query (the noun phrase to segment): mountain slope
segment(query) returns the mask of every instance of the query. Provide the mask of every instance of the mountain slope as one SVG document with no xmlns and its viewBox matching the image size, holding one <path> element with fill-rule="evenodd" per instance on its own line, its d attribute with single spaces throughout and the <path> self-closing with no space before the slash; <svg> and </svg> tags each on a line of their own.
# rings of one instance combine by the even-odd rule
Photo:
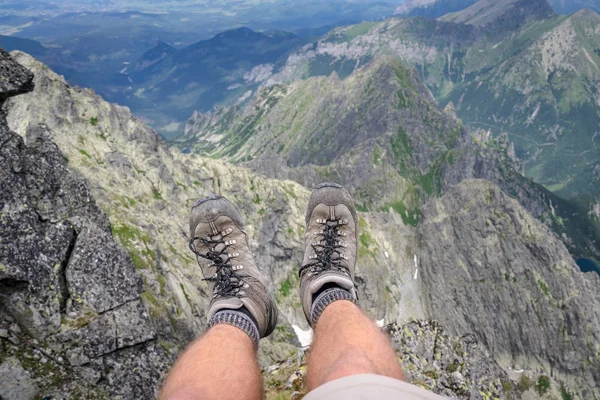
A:
<svg viewBox="0 0 600 400">
<path fill-rule="evenodd" d="M 462 23 L 476 26 L 489 31 L 494 31 L 498 30 L 507 31 L 513 31 L 524 25 L 533 21 L 545 19 L 551 17 L 554 13 L 547 0 L 505 0 L 501 1 L 493 0 L 480 0 L 467 8 L 443 19 L 449 22 Z"/>
<path fill-rule="evenodd" d="M 151 49 L 144 53 L 136 63 L 135 68 L 135 73 L 140 73 L 144 70 L 148 68 L 172 54 L 178 50 L 163 41 L 159 41 L 155 47 Z"/>
<path fill-rule="evenodd" d="M 411 1 L 407 1 L 395 10 L 394 15 L 413 17 L 418 16 L 428 18 L 438 18 L 454 12 L 460 11 L 474 4 L 478 0 L 427 0 L 423 1 L 419 0 L 413 0 Z"/>
<path fill-rule="evenodd" d="M 280 59 L 303 43 L 303 40 L 292 34 L 279 31 L 272 33 L 259 33 L 245 27 L 221 33 L 209 40 L 201 41 L 180 50 L 176 50 L 165 44 L 159 43 L 157 47 L 148 51 L 138 63 L 136 68 L 127 75 L 129 81 L 123 87 L 115 88 L 118 94 L 112 94 L 111 99 L 118 102 L 129 104 L 135 112 L 157 127 L 167 137 L 178 132 L 177 122 L 187 119 L 194 109 L 205 111 L 222 102 L 234 102 L 249 90 L 264 81 L 264 75 L 268 76 Z"/>
<path fill-rule="evenodd" d="M 600 13 L 600 1 L 596 0 L 550 0 L 551 5 L 557 13 L 564 14 L 570 14 L 586 8 L 591 10 L 597 13 Z"/>
<path fill-rule="evenodd" d="M 485 181 L 469 181 L 453 187 L 439 199 L 429 202 L 422 210 L 423 219 L 418 228 L 418 237 L 424 242 L 420 249 L 422 281 L 426 307 L 432 314 L 441 316 L 441 321 L 451 332 L 472 331 L 485 342 L 493 355 L 505 367 L 520 369 L 525 365 L 543 370 L 552 369 L 554 377 L 561 376 L 571 385 L 584 385 L 594 381 L 593 389 L 583 389 L 580 395 L 584 398 L 597 398 L 600 394 L 600 333 L 595 326 L 599 323 L 597 310 L 588 304 L 574 304 L 572 294 L 581 287 L 587 287 L 595 301 L 600 300 L 600 293 L 596 289 L 600 283 L 600 277 L 595 274 L 578 274 L 577 268 L 564 245 L 552 241 L 553 234 L 524 211 L 515 201 Z M 457 242 L 454 238 L 469 237 L 482 237 L 485 246 L 469 246 L 466 241 Z M 576 306 L 586 321 L 571 320 L 571 309 Z M 579 348 L 592 348 L 591 357 L 579 354 Z M 533 243 L 548 243 L 542 249 Z M 514 292 L 515 285 L 520 287 L 519 292 Z"/>
<path fill-rule="evenodd" d="M 447 96 L 447 100 L 455 103 L 458 114 L 470 125 L 492 128 L 495 132 L 508 131 L 518 147 L 520 157 L 527 161 L 528 174 L 554 191 L 567 196 L 583 193 L 598 195 L 600 176 L 596 170 L 600 156 L 600 145 L 597 133 L 600 128 L 599 96 L 597 87 L 600 83 L 600 32 L 600 15 L 587 11 L 582 11 L 566 19 L 562 19 L 524 49 L 518 51 L 491 70 L 482 74 L 471 81 L 460 84 Z"/>
<path fill-rule="evenodd" d="M 395 59 L 386 57 L 374 60 L 342 81 L 334 74 L 328 78 L 315 77 L 286 86 L 279 85 L 263 88 L 245 108 L 224 109 L 208 116 L 196 115 L 198 123 L 190 121 L 188 134 L 176 144 L 182 148 L 216 157 L 225 157 L 234 161 L 249 161 L 259 170 L 277 177 L 292 178 L 305 185 L 313 184 L 320 179 L 335 179 L 355 190 L 364 209 L 373 210 L 395 209 L 407 223 L 417 224 L 420 206 L 430 197 L 438 195 L 447 187 L 465 179 L 484 178 L 494 182 L 525 205 L 534 216 L 552 224 L 559 235 L 567 234 L 567 243 L 575 256 L 588 254 L 598 258 L 600 254 L 600 222 L 576 206 L 557 197 L 520 175 L 520 166 L 514 161 L 514 152 L 503 138 L 491 142 L 485 132 L 471 132 L 449 113 L 440 112 L 427 90 L 416 78 L 416 74 Z M 303 167 L 314 172 L 295 173 L 292 167 Z M 288 171 L 280 163 L 291 168 L 290 175 L 280 171 Z"/>
<path fill-rule="evenodd" d="M 496 136 L 506 131 L 515 143 L 518 157 L 524 162 L 527 175 L 566 198 L 586 193 L 600 197 L 600 170 L 598 151 L 598 89 L 600 74 L 598 15 L 589 11 L 582 11 L 572 16 L 541 17 L 549 12 L 544 1 L 528 2 L 529 12 L 514 19 L 515 25 L 503 25 L 490 36 L 491 25 L 479 26 L 418 18 L 408 19 L 392 19 L 376 24 L 336 29 L 309 48 L 290 56 L 285 67 L 271 78 L 271 82 L 287 84 L 310 76 L 329 76 L 334 70 L 342 80 L 375 57 L 386 55 L 397 57 L 415 67 L 420 77 L 443 107 L 452 102 L 458 116 L 467 124 L 490 131 Z M 501 21 L 524 7 L 521 3 L 509 0 L 494 3 L 495 18 Z M 470 11 L 468 15 L 485 22 L 493 15 Z M 483 10 L 492 3 L 484 0 L 471 10 Z"/>
<path fill-rule="evenodd" d="M 419 16 L 429 18 L 437 18 L 447 16 L 445 15 L 461 11 L 469 7 L 479 0 L 407 0 L 394 10 L 394 15 L 414 17 Z M 571 14 L 587 8 L 600 14 L 600 2 L 597 0 L 549 0 L 549 3 L 555 12 L 561 14 Z"/>
<path fill-rule="evenodd" d="M 334 72 L 329 78 L 318 77 L 263 89 L 245 109 L 231 109 L 199 118 L 198 131 L 191 129 L 181 145 L 201 153 L 247 163 L 252 168 L 273 177 L 293 179 L 305 185 L 328 179 L 340 182 L 351 189 L 361 210 L 387 210 L 408 225 L 416 225 L 418 239 L 425 242 L 410 251 L 420 260 L 418 265 L 445 280 L 446 272 L 436 258 L 451 255 L 447 263 L 465 269 L 468 277 L 490 267 L 506 281 L 503 274 L 517 274 L 518 286 L 525 299 L 533 298 L 546 301 L 539 282 L 553 287 L 561 285 L 559 264 L 576 281 L 575 286 L 585 285 L 571 256 L 562 244 L 543 254 L 525 243 L 530 239 L 553 243 L 554 233 L 529 216 L 521 220 L 524 211 L 490 182 L 471 182 L 471 178 L 484 178 L 495 183 L 525 206 L 532 213 L 562 234 L 566 226 L 576 235 L 590 235 L 580 243 L 588 243 L 576 251 L 571 239 L 565 239 L 575 251 L 598 252 L 599 225 L 597 220 L 588 220 L 596 231 L 581 233 L 578 220 L 566 220 L 572 217 L 569 205 L 520 175 L 508 139 L 489 140 L 485 132 L 471 132 L 454 119 L 450 109 L 444 114 L 436 108 L 427 90 L 416 79 L 412 72 L 396 60 L 384 57 L 373 61 L 341 81 Z M 576 385 L 595 382 L 591 387 L 597 388 L 599 377 L 580 359 L 577 372 L 562 368 L 563 361 L 537 361 L 558 359 L 564 356 L 550 355 L 546 350 L 556 333 L 553 327 L 543 347 L 529 348 L 521 342 L 513 340 L 514 332 L 500 340 L 480 327 L 486 313 L 482 312 L 481 320 L 472 324 L 452 325 L 452 316 L 444 319 L 458 330 L 471 329 L 479 332 L 503 366 L 525 365 L 554 370 L 557 375 Z M 510 250 L 503 251 L 504 247 L 520 252 L 519 260 L 541 258 L 543 263 L 530 271 L 501 269 L 500 265 L 512 257 Z M 472 296 L 468 302 L 455 294 L 450 298 L 485 309 L 504 307 L 504 300 L 484 294 L 492 288 L 481 285 L 480 300 Z M 435 303 L 430 310 L 448 315 L 467 315 L 464 320 L 471 321 L 477 313 L 457 306 L 453 311 Z M 457 281 L 447 289 L 451 292 L 483 281 L 498 282 L 498 278 L 485 274 L 478 280 Z M 466 255 L 471 247 L 464 241 L 475 236 L 481 241 L 483 255 L 471 259 Z M 434 278 L 421 282 L 421 293 L 435 299 L 436 285 L 428 285 Z M 553 326 L 567 325 L 567 316 L 559 312 L 551 317 Z M 465 206 L 465 210 L 439 210 L 446 201 Z M 570 295 L 564 291 L 553 293 L 557 302 L 566 301 Z M 591 335 L 575 346 L 585 347 L 597 340 Z M 445 230 L 434 224 L 442 220 L 445 227 L 454 223 L 462 227 Z M 452 254 L 452 244 L 455 239 L 466 245 Z M 587 276 L 593 288 L 599 282 L 598 276 Z M 586 309 L 590 324 L 595 325 L 593 311 Z M 546 334 L 529 332 L 534 341 Z M 503 289 L 514 295 L 514 286 Z M 564 222 L 556 223 L 564 211 Z M 482 231 L 480 223 L 491 228 Z M 477 228 L 468 224 L 477 220 Z M 520 244 L 507 244 L 514 239 Z M 464 295 L 471 296 L 475 288 Z M 508 308 L 499 315 L 510 313 Z"/>
</svg>

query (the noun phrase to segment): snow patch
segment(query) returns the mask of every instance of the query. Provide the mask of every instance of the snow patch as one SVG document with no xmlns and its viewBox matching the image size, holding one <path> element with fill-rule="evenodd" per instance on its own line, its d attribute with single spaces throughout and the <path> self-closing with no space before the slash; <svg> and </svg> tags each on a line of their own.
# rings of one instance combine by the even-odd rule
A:
<svg viewBox="0 0 600 400">
<path fill-rule="evenodd" d="M 310 328 L 306 331 L 301 329 L 300 327 L 296 325 L 292 325 L 292 327 L 302 347 L 308 347 L 312 342 L 314 335 L 314 331 Z"/>
<path fill-rule="evenodd" d="M 414 255 L 414 263 L 415 269 L 414 280 L 417 280 L 418 278 L 418 260 L 416 255 Z"/>
</svg>

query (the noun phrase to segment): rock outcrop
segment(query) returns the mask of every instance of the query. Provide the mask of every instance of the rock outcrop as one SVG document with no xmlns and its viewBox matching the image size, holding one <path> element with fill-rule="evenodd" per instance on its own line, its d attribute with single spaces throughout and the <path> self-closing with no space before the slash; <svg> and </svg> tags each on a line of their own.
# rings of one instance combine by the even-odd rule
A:
<svg viewBox="0 0 600 400">
<path fill-rule="evenodd" d="M 97 206 L 83 179 L 68 168 L 64 157 L 50 138 L 51 134 L 44 125 L 28 129 L 25 144 L 22 138 L 8 129 L 4 115 L 0 115 L 0 179 L 3 189 L 0 193 L 0 350 L 0 370 L 5 372 L 0 387 L 0 397 L 13 400 L 55 397 L 104 398 L 108 397 L 151 398 L 156 385 L 173 358 L 156 344 L 158 337 L 141 298 L 142 283 L 129 256 L 113 239 L 108 218 Z M 11 59 L 7 53 L 0 52 L 2 91 L 0 99 L 31 90 L 33 75 Z"/>
<path fill-rule="evenodd" d="M 442 325 L 452 333 L 473 332 L 487 347 L 503 367 L 518 369 L 529 367 L 543 371 L 577 389 L 582 399 L 600 398 L 600 278 L 595 274 L 582 274 L 565 247 L 547 228 L 536 220 L 513 199 L 504 194 L 498 187 L 482 180 L 464 182 L 450 189 L 439 199 L 431 200 L 422 210 L 422 220 L 417 229 L 422 293 L 428 314 L 436 316 Z"/>
</svg>

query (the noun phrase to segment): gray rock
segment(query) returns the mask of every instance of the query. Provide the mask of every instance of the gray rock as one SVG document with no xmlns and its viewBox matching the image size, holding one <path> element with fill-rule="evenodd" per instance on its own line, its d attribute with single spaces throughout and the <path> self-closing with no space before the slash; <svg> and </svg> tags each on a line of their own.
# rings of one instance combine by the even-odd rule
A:
<svg viewBox="0 0 600 400">
<path fill-rule="evenodd" d="M 113 311 L 112 314 L 114 317 L 116 328 L 116 345 L 118 349 L 143 343 L 155 339 L 156 335 L 150 323 L 147 312 L 142 303 L 138 300 L 124 305 Z"/>
<path fill-rule="evenodd" d="M 102 313 L 138 298 L 141 290 L 141 282 L 128 255 L 120 246 L 116 244 L 110 232 L 92 225 L 82 227 L 77 235 L 65 274 L 66 284 L 69 291 L 71 302 L 70 310 L 80 310 L 84 308 L 89 308 L 98 313 Z M 100 247 L 103 251 L 99 252 Z"/>
<path fill-rule="evenodd" d="M 0 379 L 0 398 L 10 400 L 32 400 L 36 398 L 39 392 L 36 382 L 30 377 L 28 372 L 24 369 L 18 359 L 12 357 L 3 361 L 0 365 L 0 375 L 3 379 Z"/>
<path fill-rule="evenodd" d="M 25 68 L 13 60 L 7 52 L 0 48 L 0 101 L 4 101 L 6 98 L 33 90 L 33 74 Z"/>
<path fill-rule="evenodd" d="M 545 226 L 535 219 L 513 199 L 504 194 L 498 187 L 485 180 L 464 182 L 450 189 L 439 199 L 432 200 L 423 208 L 422 221 L 418 226 L 421 285 L 427 309 L 452 333 L 473 332 L 505 368 L 526 365 L 536 368 L 561 379 L 577 390 L 583 399 L 600 397 L 600 359 L 598 349 L 600 341 L 600 279 L 596 274 L 581 274 L 563 243 Z"/>
<path fill-rule="evenodd" d="M 141 282 L 130 257 L 113 239 L 108 218 L 97 206 L 82 177 L 67 168 L 65 158 L 52 140 L 52 134 L 46 126 L 31 126 L 26 133 L 27 146 L 21 137 L 8 129 L 4 114 L 0 112 L 0 186 L 11 189 L 0 191 L 0 330 L 0 376 L 0 399 L 27 399 L 50 396 L 57 398 L 106 398 L 108 392 L 125 399 L 152 398 L 157 384 L 174 357 L 155 344 L 156 334 L 145 307 L 140 300 Z M 32 74 L 16 63 L 4 52 L 0 50 L 0 100 L 32 89 Z M 149 140 L 148 146 L 156 148 L 156 140 Z M 98 388 L 97 382 L 103 380 L 105 384 Z"/>
</svg>

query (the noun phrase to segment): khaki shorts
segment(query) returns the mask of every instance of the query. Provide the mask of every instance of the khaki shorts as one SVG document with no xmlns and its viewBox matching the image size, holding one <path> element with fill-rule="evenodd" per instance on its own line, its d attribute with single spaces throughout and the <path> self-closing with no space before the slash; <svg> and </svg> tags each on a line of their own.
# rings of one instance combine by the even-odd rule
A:
<svg viewBox="0 0 600 400">
<path fill-rule="evenodd" d="M 341 378 L 327 383 L 317 388 L 304 397 L 304 400 L 366 400 L 370 399 L 385 400 L 399 399 L 406 400 L 439 400 L 445 398 L 413 385 L 394 379 L 382 376 L 366 374 L 360 374 Z"/>
</svg>

